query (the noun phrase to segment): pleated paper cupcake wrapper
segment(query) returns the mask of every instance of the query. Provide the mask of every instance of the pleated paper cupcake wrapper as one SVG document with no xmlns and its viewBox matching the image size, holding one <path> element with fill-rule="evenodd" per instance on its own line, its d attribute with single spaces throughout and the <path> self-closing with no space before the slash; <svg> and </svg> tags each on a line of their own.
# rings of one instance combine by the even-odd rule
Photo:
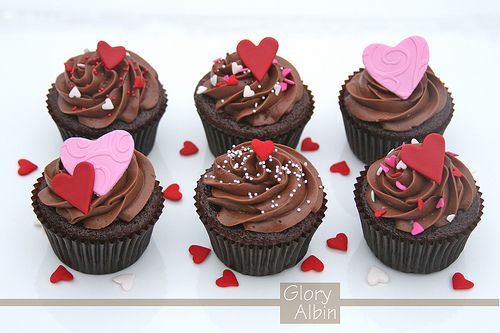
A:
<svg viewBox="0 0 500 333">
<path fill-rule="evenodd" d="M 454 109 L 453 99 L 451 99 L 451 106 L 452 110 L 445 122 L 441 125 L 430 130 L 430 131 L 419 136 L 403 136 L 399 138 L 392 138 L 389 136 L 382 136 L 372 130 L 368 127 L 363 127 L 355 123 L 352 116 L 346 108 L 343 102 L 344 98 L 345 85 L 357 72 L 356 72 L 345 81 L 339 96 L 339 103 L 342 114 L 347 140 L 352 151 L 360 160 L 369 165 L 376 160 L 385 156 L 392 149 L 400 146 L 404 143 L 408 143 L 414 138 L 421 142 L 430 133 L 436 133 L 443 134 L 445 130 L 452 118 Z"/>
<path fill-rule="evenodd" d="M 252 140 L 255 137 L 244 137 L 231 134 L 224 131 L 216 127 L 201 117 L 202 122 L 206 135 L 210 150 L 214 156 L 219 156 L 225 153 L 235 145 Z M 292 128 L 286 132 L 276 136 L 270 137 L 256 137 L 261 140 L 271 140 L 275 143 L 282 144 L 296 149 L 302 133 L 307 123 L 310 119 L 309 115 L 300 126 Z M 314 100 L 311 91 L 305 87 L 311 101 L 309 111 L 310 115 L 312 115 L 314 108 Z"/>
<path fill-rule="evenodd" d="M 482 215 L 483 201 L 478 187 L 478 193 L 480 197 L 480 211 L 475 222 L 472 227 L 457 235 L 434 241 L 407 240 L 392 235 L 382 229 L 377 227 L 377 222 L 372 223 L 371 218 L 365 211 L 361 201 L 363 184 L 366 174 L 366 169 L 357 179 L 354 192 L 356 205 L 359 213 L 364 237 L 369 247 L 376 257 L 387 266 L 402 272 L 424 274 L 436 272 L 444 269 L 454 262 L 459 256 L 463 250 L 469 236 L 480 220 Z"/>
</svg>

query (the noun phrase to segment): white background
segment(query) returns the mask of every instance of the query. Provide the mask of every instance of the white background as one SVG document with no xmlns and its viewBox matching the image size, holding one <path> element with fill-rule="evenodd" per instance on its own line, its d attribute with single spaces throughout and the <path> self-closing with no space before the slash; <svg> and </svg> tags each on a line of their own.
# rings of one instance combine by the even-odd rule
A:
<svg viewBox="0 0 500 333">
<path fill-rule="evenodd" d="M 0 85 L 2 173 L 0 245 L 0 298 L 278 298 L 280 282 L 340 282 L 342 298 L 500 298 L 498 180 L 499 176 L 497 138 L 500 43 L 500 4 L 494 1 L 330 1 L 202 1 L 177 3 L 134 1 L 3 1 L 0 5 L 1 74 Z M 208 237 L 194 210 L 192 195 L 197 178 L 212 161 L 192 98 L 196 82 L 210 69 L 211 60 L 234 50 L 239 39 L 249 38 L 256 42 L 269 34 L 280 41 L 279 54 L 292 62 L 315 95 L 316 111 L 304 133 L 321 144 L 320 151 L 306 154 L 321 172 L 329 200 L 327 215 L 312 242 L 308 254 L 314 254 L 324 261 L 326 271 L 302 273 L 298 266 L 271 277 L 248 277 L 237 274 L 241 287 L 221 289 L 213 283 L 225 268 L 212 253 L 203 265 L 194 265 L 187 251 L 189 244 L 209 245 Z M 28 158 L 42 167 L 57 156 L 61 138 L 45 107 L 45 92 L 63 68 L 63 62 L 87 48 L 93 49 L 100 38 L 137 52 L 155 67 L 168 92 L 169 101 L 167 111 L 161 122 L 155 147 L 150 156 L 162 185 L 178 182 L 185 197 L 178 203 L 168 202 L 154 232 L 151 244 L 141 259 L 122 273 L 136 273 L 136 282 L 132 291 L 126 293 L 110 280 L 114 275 L 92 276 L 74 272 L 75 281 L 53 285 L 47 280 L 59 263 L 42 231 L 33 225 L 35 218 L 30 205 L 30 191 L 41 170 L 24 178 L 16 174 L 18 158 Z M 485 204 L 483 219 L 472 235 L 459 259 L 444 271 L 425 276 L 399 273 L 383 266 L 370 252 L 364 241 L 352 196 L 353 183 L 362 165 L 351 153 L 346 141 L 337 99 L 341 84 L 352 72 L 362 66 L 361 52 L 371 42 L 394 44 L 412 34 L 424 35 L 430 46 L 430 65 L 451 90 L 455 101 L 455 115 L 446 132 L 447 149 L 460 154 L 463 161 L 470 166 L 484 194 Z M 0 308 L 0 331 L 61 331 L 74 332 L 103 331 L 234 331 L 329 331 L 358 332 L 497 331 L 500 324 L 499 308 L 342 308 L 340 326 L 279 325 L 279 308 L 89 308 Z M 371 265 L 378 265 L 390 274 L 390 284 L 370 288 L 364 280 Z M 477 284 L 471 291 L 454 291 L 451 287 L 451 275 L 458 270 Z M 344 253 L 327 249 L 325 241 L 340 232 L 349 236 L 349 251 Z M 353 170 L 348 178 L 329 173 L 329 165 L 345 159 Z M 193 140 L 201 151 L 193 157 L 181 157 L 178 152 L 184 140 Z"/>
</svg>

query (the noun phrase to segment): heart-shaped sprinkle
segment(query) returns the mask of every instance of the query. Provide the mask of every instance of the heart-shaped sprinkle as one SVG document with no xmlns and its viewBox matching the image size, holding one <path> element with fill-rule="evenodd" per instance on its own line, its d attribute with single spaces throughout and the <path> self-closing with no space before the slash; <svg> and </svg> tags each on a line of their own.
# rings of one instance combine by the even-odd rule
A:
<svg viewBox="0 0 500 333">
<path fill-rule="evenodd" d="M 435 207 L 436 208 L 438 209 L 443 208 L 445 203 L 443 198 L 440 198 L 437 203 Z"/>
<path fill-rule="evenodd" d="M 114 108 L 114 106 L 110 98 L 106 98 L 103 104 L 102 105 L 102 110 L 113 110 Z"/>
<path fill-rule="evenodd" d="M 397 178 L 401 176 L 403 174 L 401 173 L 403 172 L 400 171 L 390 174 L 390 177 L 393 178 Z"/>
<path fill-rule="evenodd" d="M 385 157 L 384 159 L 384 163 L 389 166 L 393 168 L 397 167 L 396 166 L 396 155 L 392 155 L 388 157 Z"/>
<path fill-rule="evenodd" d="M 89 213 L 94 185 L 95 172 L 92 164 L 88 162 L 79 162 L 73 170 L 73 175 L 67 174 L 62 172 L 55 175 L 51 185 L 54 192 L 73 206 L 85 214 Z"/>
<path fill-rule="evenodd" d="M 399 189 L 403 191 L 407 189 L 407 187 L 399 181 L 396 181 L 395 184 L 395 186 Z"/>
<path fill-rule="evenodd" d="M 91 163 L 95 170 L 95 179 L 93 191 L 97 196 L 102 196 L 108 193 L 116 184 L 123 175 L 128 167 L 134 153 L 134 141 L 132 136 L 127 132 L 123 130 L 116 130 L 106 134 L 95 140 L 91 140 L 75 137 L 67 139 L 62 145 L 60 149 L 60 155 L 62 163 L 67 172 L 72 175 L 74 169 L 78 163 L 85 161 Z"/>
<path fill-rule="evenodd" d="M 270 140 L 262 141 L 258 139 L 252 139 L 251 144 L 252 148 L 260 160 L 263 161 L 267 160 L 271 155 L 274 151 L 274 143 Z"/>
<path fill-rule="evenodd" d="M 193 261 L 195 264 L 199 264 L 203 262 L 211 252 L 211 249 L 198 245 L 191 245 L 189 248 L 189 252 L 192 256 Z"/>
<path fill-rule="evenodd" d="M 210 78 L 210 83 L 213 85 L 211 86 L 216 86 L 217 84 L 217 75 L 212 75 Z"/>
<path fill-rule="evenodd" d="M 280 87 L 280 91 L 286 91 L 288 86 L 287 83 L 283 82 L 281 82 L 279 83 Z"/>
<path fill-rule="evenodd" d="M 81 94 L 77 87 L 78 86 L 74 86 L 67 95 L 71 98 L 80 98 L 81 96 Z"/>
<path fill-rule="evenodd" d="M 400 153 L 400 157 L 404 162 L 407 165 L 427 178 L 433 180 L 440 185 L 442 177 L 445 153 L 445 142 L 443 137 L 439 134 L 435 133 L 430 133 L 421 144 L 407 144 L 402 146 Z"/>
<path fill-rule="evenodd" d="M 412 227 L 411 233 L 414 237 L 415 236 L 423 232 L 424 230 L 423 226 L 417 222 L 413 222 Z"/>
<path fill-rule="evenodd" d="M 37 170 L 38 166 L 30 161 L 26 159 L 19 159 L 18 162 L 19 167 L 18 169 L 18 173 L 20 176 L 24 176 L 29 174 L 36 170 Z"/>
<path fill-rule="evenodd" d="M 253 91 L 249 85 L 246 85 L 243 90 L 243 97 L 246 98 L 251 97 L 255 95 L 255 91 Z"/>
<path fill-rule="evenodd" d="M 384 172 L 384 173 L 388 173 L 390 171 L 389 167 L 382 163 L 381 162 L 380 167 Z"/>
<path fill-rule="evenodd" d="M 224 77 L 224 82 L 228 85 L 237 85 L 239 82 L 235 75 L 230 75 L 232 76 Z"/>
<path fill-rule="evenodd" d="M 413 138 L 411 140 L 411 144 L 419 144 L 419 141 L 417 139 Z"/>
<path fill-rule="evenodd" d="M 200 95 L 198 94 L 202 94 L 205 93 L 208 89 L 208 88 L 202 85 L 201 85 L 199 86 L 198 87 L 196 93 L 196 94 Z"/>
<path fill-rule="evenodd" d="M 138 76 L 136 76 L 134 80 L 133 89 L 139 89 L 144 87 L 144 83 L 142 77 Z"/>
<path fill-rule="evenodd" d="M 178 201 L 182 199 L 182 193 L 180 192 L 180 188 L 178 184 L 174 183 L 170 185 L 163 191 L 163 194 L 164 198 L 173 201 Z"/>
<path fill-rule="evenodd" d="M 458 290 L 465 290 L 470 289 L 474 287 L 474 283 L 471 281 L 465 278 L 463 274 L 459 272 L 456 272 L 452 277 L 452 283 L 453 289 Z"/>
<path fill-rule="evenodd" d="M 279 47 L 278 42 L 274 38 L 266 37 L 256 46 L 250 40 L 243 40 L 238 43 L 237 48 L 237 54 L 244 64 L 247 67 L 251 70 L 254 76 L 258 81 L 262 81 L 262 80 L 270 67 Z"/>
<path fill-rule="evenodd" d="M 456 215 L 455 214 L 451 214 L 447 216 L 446 219 L 450 224 L 454 219 Z"/>
<path fill-rule="evenodd" d="M 407 167 L 407 165 L 401 160 L 397 163 L 396 168 L 398 170 L 405 170 Z"/>
<path fill-rule="evenodd" d="M 199 150 L 197 146 L 192 142 L 188 140 L 183 142 L 183 148 L 180 149 L 179 153 L 183 156 L 188 156 L 196 154 Z"/>
<path fill-rule="evenodd" d="M 375 202 L 376 201 L 375 196 L 375 192 L 372 190 L 370 194 L 372 202 Z"/>
<path fill-rule="evenodd" d="M 327 240 L 327 246 L 330 248 L 339 250 L 343 251 L 347 251 L 348 247 L 348 237 L 343 233 L 338 233 L 336 236 Z"/>
<path fill-rule="evenodd" d="M 322 261 L 315 256 L 311 255 L 301 263 L 301 269 L 304 273 L 305 272 L 312 270 L 319 272 L 322 272 L 324 269 L 324 265 Z"/>
<path fill-rule="evenodd" d="M 414 36 L 405 39 L 396 46 L 391 47 L 381 44 L 372 44 L 365 48 L 363 55 L 363 61 L 366 69 L 370 75 L 381 85 L 401 98 L 405 100 L 410 96 L 421 80 L 427 69 L 429 60 L 429 50 L 426 40 L 418 36 Z"/>
<path fill-rule="evenodd" d="M 243 67 L 242 65 L 238 65 L 236 62 L 232 62 L 231 64 L 232 74 L 237 74 L 242 71 Z"/>
<path fill-rule="evenodd" d="M 235 275 L 231 270 L 226 269 L 223 271 L 223 275 L 216 280 L 216 285 L 219 287 L 238 287 L 239 283 Z"/>
<path fill-rule="evenodd" d="M 71 272 L 68 271 L 64 266 L 60 265 L 59 265 L 55 271 L 51 274 L 50 278 L 50 282 L 54 284 L 59 282 L 62 281 L 72 281 L 74 278 Z"/>
<path fill-rule="evenodd" d="M 378 218 L 382 216 L 386 213 L 386 210 L 382 209 L 375 211 L 374 214 L 375 217 Z"/>
<path fill-rule="evenodd" d="M 320 145 L 312 140 L 309 136 L 302 141 L 301 148 L 302 151 L 316 151 L 319 149 Z"/>
<path fill-rule="evenodd" d="M 370 286 L 374 286 L 383 283 L 383 284 L 387 284 L 390 280 L 389 276 L 386 272 L 379 268 L 375 266 L 372 266 L 369 270 L 367 276 L 367 281 Z"/>
<path fill-rule="evenodd" d="M 279 84 L 275 84 L 273 88 L 274 90 L 275 95 L 278 96 L 281 90 L 281 85 Z"/>
<path fill-rule="evenodd" d="M 417 202 L 417 204 L 418 210 L 422 211 L 424 206 L 424 202 L 422 198 L 420 197 L 418 197 Z"/>
<path fill-rule="evenodd" d="M 110 70 L 117 66 L 124 59 L 126 55 L 126 49 L 122 46 L 111 47 L 109 44 L 104 41 L 99 41 L 97 45 L 97 52 L 99 56 L 103 62 L 105 67 Z"/>
<path fill-rule="evenodd" d="M 124 274 L 113 277 L 113 282 L 117 283 L 121 288 L 124 291 L 129 291 L 133 288 L 135 278 L 135 274 L 129 273 L 131 274 Z"/>
<path fill-rule="evenodd" d="M 68 63 L 64 63 L 65 71 L 69 73 L 71 73 L 73 70 L 72 66 Z"/>
<path fill-rule="evenodd" d="M 462 177 L 463 175 L 459 169 L 455 167 L 453 167 L 452 172 L 453 176 L 458 177 Z"/>
<path fill-rule="evenodd" d="M 347 161 L 342 161 L 335 163 L 330 166 L 330 172 L 334 173 L 338 173 L 344 176 L 346 176 L 350 174 L 350 169 L 346 162 Z"/>
</svg>

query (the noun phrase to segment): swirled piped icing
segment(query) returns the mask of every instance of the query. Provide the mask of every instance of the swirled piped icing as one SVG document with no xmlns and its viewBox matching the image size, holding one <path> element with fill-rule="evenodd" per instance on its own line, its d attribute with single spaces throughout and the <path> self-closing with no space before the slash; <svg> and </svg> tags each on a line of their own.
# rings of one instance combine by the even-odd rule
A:
<svg viewBox="0 0 500 333">
<path fill-rule="evenodd" d="M 468 210 L 477 194 L 477 189 L 473 178 L 466 166 L 450 153 L 445 154 L 442 176 L 440 184 L 424 176 L 415 170 L 407 166 L 400 158 L 401 146 L 389 153 L 388 156 L 373 163 L 368 169 L 366 174 L 367 186 L 364 194 L 366 202 L 373 211 L 375 215 L 393 222 L 396 228 L 405 232 L 414 232 L 414 223 L 418 223 L 424 230 L 432 226 L 442 227 L 452 222 L 459 210 Z"/>
<path fill-rule="evenodd" d="M 70 58 L 65 64 L 65 71 L 56 78 L 55 87 L 58 93 L 58 107 L 64 114 L 76 116 L 81 124 L 96 129 L 104 128 L 119 120 L 128 123 L 134 121 L 140 112 L 151 109 L 158 104 L 160 89 L 157 72 L 146 61 L 132 51 L 128 51 L 124 58 L 118 65 L 111 69 L 107 68 L 97 52 L 89 52 Z"/>
<path fill-rule="evenodd" d="M 277 56 L 261 81 L 256 80 L 249 69 L 245 68 L 237 53 L 227 54 L 226 58 L 215 60 L 207 79 L 197 89 L 197 94 L 204 94 L 212 98 L 215 102 L 215 108 L 230 115 L 235 121 L 247 123 L 253 126 L 260 126 L 273 124 L 280 120 L 284 115 L 291 111 L 296 103 L 303 97 L 304 89 L 300 76 L 294 67 L 286 60 Z"/>
<path fill-rule="evenodd" d="M 292 227 L 302 221 L 312 212 L 316 212 L 322 207 L 324 194 L 321 180 L 317 171 L 306 158 L 292 148 L 283 145 L 275 144 L 272 154 L 264 161 L 260 159 L 249 142 L 236 146 L 227 153 L 216 158 L 211 169 L 202 178 L 203 183 L 211 187 L 211 196 L 207 200 L 218 208 L 218 221 L 225 226 L 230 227 L 241 226 L 248 231 L 266 233 L 279 232 Z"/>
</svg>

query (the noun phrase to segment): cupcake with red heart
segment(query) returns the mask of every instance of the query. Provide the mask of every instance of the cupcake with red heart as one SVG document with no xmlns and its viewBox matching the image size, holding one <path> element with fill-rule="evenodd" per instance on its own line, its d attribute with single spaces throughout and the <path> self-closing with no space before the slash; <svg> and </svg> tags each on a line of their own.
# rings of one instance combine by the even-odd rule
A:
<svg viewBox="0 0 500 333">
<path fill-rule="evenodd" d="M 151 162 L 141 153 L 134 149 L 134 139 L 127 131 L 116 130 L 106 134 L 94 141 L 83 138 L 70 138 L 63 143 L 60 150 L 60 157 L 47 165 L 34 187 L 32 198 L 33 208 L 46 233 L 53 250 L 60 260 L 73 269 L 90 274 L 106 274 L 124 269 L 139 259 L 149 243 L 154 226 L 162 211 L 164 199 Z"/>
<path fill-rule="evenodd" d="M 149 63 L 133 52 L 121 46 L 113 47 L 101 40 L 97 45 L 96 51 L 89 51 L 69 59 L 64 64 L 64 72 L 57 77 L 48 94 L 47 105 L 49 113 L 56 124 L 64 140 L 71 137 L 83 137 L 89 139 L 96 139 L 113 130 L 126 130 L 133 136 L 135 143 L 135 148 L 145 154 L 150 153 L 155 140 L 158 124 L 166 109 L 167 99 L 165 91 L 159 80 L 156 72 Z"/>
<path fill-rule="evenodd" d="M 370 163 L 384 156 L 389 150 L 415 138 L 420 141 L 429 133 L 443 133 L 452 117 L 454 108 L 451 94 L 429 66 L 429 47 L 423 37 L 415 36 L 404 39 L 394 48 L 381 44 L 372 44 L 365 48 L 363 55 L 364 68 L 351 75 L 342 87 L 339 98 L 339 103 L 343 118 L 347 138 L 352 151 L 363 162 Z"/>
<path fill-rule="evenodd" d="M 205 130 L 210 149 L 215 156 L 223 154 L 234 145 L 254 139 L 269 140 L 295 148 L 302 132 L 313 112 L 314 106 L 313 96 L 301 79 L 293 65 L 286 60 L 276 55 L 278 50 L 278 42 L 270 37 L 266 37 L 256 47 L 250 40 L 243 40 L 238 43 L 235 53 L 228 53 L 225 58 L 214 59 L 211 70 L 197 84 L 194 95 L 195 104 Z"/>
<path fill-rule="evenodd" d="M 208 233 L 214 252 L 226 266 L 244 274 L 260 276 L 278 273 L 297 264 L 305 255 L 312 237 L 322 221 L 326 210 L 326 196 L 318 172 L 306 158 L 294 149 L 284 145 L 255 139 L 234 147 L 225 154 L 218 157 L 197 183 L 195 198 L 195 204 L 198 214 Z"/>
<path fill-rule="evenodd" d="M 366 167 L 357 180 L 354 191 L 356 205 L 358 210 L 365 239 L 372 252 L 385 264 L 400 271 L 425 274 L 442 270 L 455 261 L 463 250 L 469 236 L 481 219 L 483 203 L 479 190 L 471 173 L 453 152 L 445 152 L 445 140 L 440 134 L 432 133 L 425 137 L 422 143 L 405 144 L 390 151 L 388 155 Z"/>
</svg>

